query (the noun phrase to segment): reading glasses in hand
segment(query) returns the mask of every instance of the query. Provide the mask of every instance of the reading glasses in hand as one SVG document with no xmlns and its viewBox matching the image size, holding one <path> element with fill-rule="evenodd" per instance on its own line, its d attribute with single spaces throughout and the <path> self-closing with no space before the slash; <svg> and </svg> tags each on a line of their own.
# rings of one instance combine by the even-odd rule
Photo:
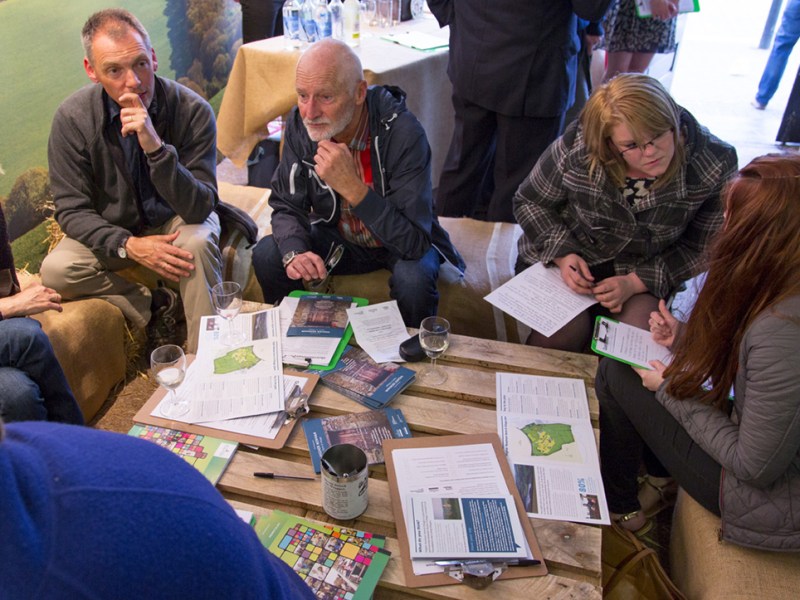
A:
<svg viewBox="0 0 800 600">
<path fill-rule="evenodd" d="M 627 156 L 643 156 L 648 147 L 655 146 L 664 140 L 666 135 L 673 132 L 675 130 L 670 127 L 643 144 L 637 144 L 635 143 L 627 144 L 622 148 L 609 139 L 612 144 L 616 146 L 621 156 L 629 155 Z"/>
<path fill-rule="evenodd" d="M 337 244 L 333 242 L 325 259 L 324 264 L 326 271 L 325 277 L 321 279 L 312 280 L 308 282 L 308 289 L 312 291 L 324 291 L 332 271 L 339 263 L 345 251 L 343 244 Z"/>
</svg>

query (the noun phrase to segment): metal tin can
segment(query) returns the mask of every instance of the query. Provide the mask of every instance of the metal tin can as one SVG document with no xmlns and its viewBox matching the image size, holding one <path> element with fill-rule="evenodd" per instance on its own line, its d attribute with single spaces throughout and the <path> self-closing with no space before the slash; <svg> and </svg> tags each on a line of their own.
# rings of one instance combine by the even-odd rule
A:
<svg viewBox="0 0 800 600">
<path fill-rule="evenodd" d="M 368 463 L 366 455 L 360 448 L 351 444 L 339 444 L 330 447 L 322 456 L 321 463 L 322 485 L 322 502 L 325 512 L 334 519 L 341 520 L 350 520 L 360 515 L 366 510 L 368 503 Z"/>
</svg>

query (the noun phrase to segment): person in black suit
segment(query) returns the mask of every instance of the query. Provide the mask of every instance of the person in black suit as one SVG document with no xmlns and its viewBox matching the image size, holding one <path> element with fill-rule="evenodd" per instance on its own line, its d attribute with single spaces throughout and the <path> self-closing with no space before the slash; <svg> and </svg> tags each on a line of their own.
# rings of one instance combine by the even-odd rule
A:
<svg viewBox="0 0 800 600">
<path fill-rule="evenodd" d="M 438 188 L 437 211 L 442 216 L 471 216 L 493 221 L 514 222 L 512 200 L 517 188 L 545 148 L 561 134 L 565 111 L 573 104 L 579 42 L 576 31 L 576 15 L 590 21 L 600 21 L 611 0 L 491 0 L 428 0 L 428 5 L 441 26 L 450 26 L 450 51 L 448 73 L 453 84 L 454 132 Z"/>
</svg>

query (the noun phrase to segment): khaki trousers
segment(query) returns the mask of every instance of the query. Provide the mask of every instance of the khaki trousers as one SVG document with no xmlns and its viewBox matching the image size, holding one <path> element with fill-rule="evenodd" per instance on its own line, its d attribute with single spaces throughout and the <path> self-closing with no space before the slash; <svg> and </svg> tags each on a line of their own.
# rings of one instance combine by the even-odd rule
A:
<svg viewBox="0 0 800 600">
<path fill-rule="evenodd" d="M 150 320 L 151 292 L 145 285 L 128 280 L 115 272 L 139 266 L 134 260 L 107 256 L 96 252 L 75 240 L 65 236 L 43 262 L 41 269 L 42 284 L 58 291 L 66 301 L 92 297 L 103 298 L 120 309 L 128 320 L 136 327 L 144 328 Z M 202 224 L 188 226 L 180 217 L 175 216 L 160 227 L 145 231 L 144 235 L 157 235 L 181 231 L 173 245 L 193 253 L 195 269 L 189 277 L 181 278 L 180 283 L 166 282 L 170 287 L 178 289 L 183 301 L 187 326 L 187 352 L 196 353 L 201 317 L 215 314 L 211 297 L 211 288 L 221 280 L 221 259 L 219 247 L 220 225 L 218 215 L 213 212 Z"/>
</svg>

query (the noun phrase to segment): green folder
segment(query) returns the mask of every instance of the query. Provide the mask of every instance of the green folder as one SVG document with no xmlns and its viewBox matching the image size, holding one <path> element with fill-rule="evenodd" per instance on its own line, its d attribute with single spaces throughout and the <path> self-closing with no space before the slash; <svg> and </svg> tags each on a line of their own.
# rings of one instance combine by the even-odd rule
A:
<svg viewBox="0 0 800 600">
<path fill-rule="evenodd" d="M 352 326 L 348 323 L 344 334 L 339 343 L 330 363 L 324 366 L 314 365 L 309 365 L 307 369 L 324 371 L 333 369 L 336 365 L 341 357 L 349 341 L 353 335 L 353 331 Z M 289 293 L 289 297 L 297 298 L 308 295 L 330 295 L 302 290 L 295 290 Z M 359 307 L 365 306 L 370 303 L 366 298 L 352 297 L 353 302 Z"/>
</svg>

